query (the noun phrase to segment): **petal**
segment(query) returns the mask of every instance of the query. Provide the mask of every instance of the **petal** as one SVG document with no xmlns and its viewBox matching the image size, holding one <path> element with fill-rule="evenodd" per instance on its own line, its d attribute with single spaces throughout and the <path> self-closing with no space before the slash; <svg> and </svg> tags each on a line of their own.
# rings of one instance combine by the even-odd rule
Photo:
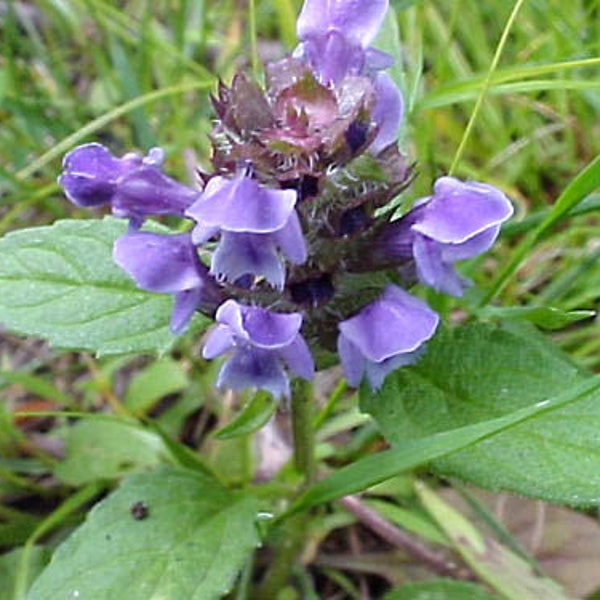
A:
<svg viewBox="0 0 600 600">
<path fill-rule="evenodd" d="M 413 229 L 439 242 L 455 244 L 462 243 L 492 227 L 496 226 L 508 219 L 513 213 L 512 205 L 504 193 L 491 185 L 474 182 L 462 182 L 452 177 L 445 176 L 437 180 L 434 187 L 434 194 L 425 205 L 421 216 L 417 222 L 413 225 Z"/>
<path fill-rule="evenodd" d="M 274 190 L 263 187 L 250 177 L 240 176 L 230 181 L 222 177 L 215 177 L 209 181 L 200 200 L 189 207 L 186 214 L 204 225 L 217 226 L 224 230 L 233 232 L 268 233 L 281 229 L 287 222 L 296 202 L 296 192 L 292 190 Z"/>
<path fill-rule="evenodd" d="M 350 39 L 360 43 L 364 47 L 368 46 L 378 33 L 388 7 L 388 0 L 306 0 L 297 21 L 297 32 L 299 39 L 303 40 L 312 37 L 323 35 L 332 29 L 337 30 Z"/>
<path fill-rule="evenodd" d="M 389 285 L 379 299 L 366 306 L 355 316 L 340 323 L 339 328 L 342 333 L 368 361 L 379 362 L 401 353 L 413 352 L 434 334 L 440 318 L 423 301 L 409 294 L 397 286 Z"/>
<path fill-rule="evenodd" d="M 378 127 L 378 131 L 377 135 L 369 147 L 370 152 L 377 154 L 392 144 L 397 143 L 399 130 L 403 115 L 403 101 L 401 93 L 390 76 L 386 73 L 379 73 L 376 77 L 375 82 L 376 104 L 371 117 Z"/>
<path fill-rule="evenodd" d="M 253 388 L 264 389 L 270 392 L 275 398 L 290 397 L 289 381 L 280 360 L 272 353 L 251 348 L 239 348 L 229 360 L 222 367 L 217 380 L 217 386 L 238 390 Z"/>
<path fill-rule="evenodd" d="M 219 356 L 235 347 L 235 342 L 232 330 L 227 326 L 219 325 L 210 332 L 207 338 L 201 355 L 206 359 L 213 359 Z"/>
<path fill-rule="evenodd" d="M 291 214 L 285 226 L 280 230 L 271 235 L 283 253 L 289 261 L 295 264 L 302 264 L 306 262 L 307 258 L 307 248 L 305 240 L 298 215 L 295 210 Z"/>
<path fill-rule="evenodd" d="M 392 372 L 404 366 L 414 363 L 423 353 L 423 345 L 417 351 L 413 352 L 400 354 L 380 362 L 367 362 L 366 367 L 366 376 L 373 390 L 379 389 L 382 385 L 386 376 Z"/>
<path fill-rule="evenodd" d="M 68 153 L 63 160 L 63 170 L 70 173 L 84 173 L 90 176 L 100 179 L 115 181 L 125 174 L 139 167 L 143 162 L 141 157 L 131 153 L 119 158 L 115 157 L 105 146 L 97 143 L 90 143 L 79 146 Z"/>
<path fill-rule="evenodd" d="M 113 253 L 115 261 L 132 276 L 140 288 L 154 292 L 171 293 L 202 287 L 203 283 L 203 278 L 207 277 L 207 269 L 198 259 L 196 248 L 192 243 L 189 234 L 169 235 L 163 235 L 147 232 L 134 232 L 121 237 L 115 243 Z"/>
<path fill-rule="evenodd" d="M 338 340 L 338 352 L 344 373 L 349 385 L 353 387 L 358 387 L 364 375 L 366 363 L 364 356 L 344 334 L 340 333 Z"/>
<path fill-rule="evenodd" d="M 208 241 L 211 238 L 215 236 L 220 232 L 220 228 L 217 226 L 210 226 L 197 223 L 194 227 L 191 233 L 193 243 L 198 246 L 202 245 Z"/>
<path fill-rule="evenodd" d="M 217 248 L 212 257 L 211 268 L 211 273 L 232 282 L 247 274 L 258 276 L 263 276 L 276 288 L 283 289 L 285 281 L 285 270 L 277 250 L 273 237 L 268 234 L 263 235 L 257 234 L 231 233 L 224 232 Z"/>
<path fill-rule="evenodd" d="M 318 79 L 325 84 L 337 84 L 347 75 L 360 73 L 363 69 L 365 64 L 365 52 L 359 44 L 353 44 L 343 35 L 334 30 L 322 36 L 308 39 L 302 45 L 300 52 L 305 56 Z"/>
<path fill-rule="evenodd" d="M 479 255 L 486 251 L 492 246 L 498 235 L 500 230 L 500 225 L 495 225 L 480 233 L 474 236 L 465 242 L 458 244 L 442 244 L 442 255 L 444 262 L 454 262 L 469 259 Z"/>
<path fill-rule="evenodd" d="M 175 293 L 175 301 L 170 324 L 170 328 L 173 333 L 178 335 L 183 333 L 186 329 L 196 310 L 200 307 L 203 297 L 203 290 L 199 287 Z"/>
<path fill-rule="evenodd" d="M 412 211 L 407 215 L 401 218 L 388 224 L 383 228 L 380 236 L 375 242 L 373 249 L 375 255 L 378 260 L 395 259 L 405 259 L 413 256 L 413 248 L 414 240 L 417 235 L 411 228 L 412 222 L 409 217 L 415 211 Z"/>
<path fill-rule="evenodd" d="M 123 217 L 137 216 L 142 217 L 150 215 L 168 215 L 183 216 L 185 211 L 199 196 L 199 192 L 176 181 L 167 176 L 153 166 L 146 166 L 138 169 L 134 172 L 123 177 L 120 181 L 112 202 L 113 212 L 116 216 Z"/>
<path fill-rule="evenodd" d="M 299 333 L 290 344 L 280 349 L 279 354 L 296 375 L 310 381 L 314 376 L 315 366 L 313 358 L 307 343 Z"/>
<path fill-rule="evenodd" d="M 149 150 L 147 155 L 143 158 L 142 163 L 146 165 L 158 167 L 162 167 L 165 160 L 165 152 L 162 148 L 158 147 L 154 147 Z"/>
<path fill-rule="evenodd" d="M 365 50 L 365 58 L 366 66 L 369 71 L 378 71 L 387 69 L 393 66 L 395 63 L 394 57 L 390 54 L 381 50 L 370 47 Z"/>
<path fill-rule="evenodd" d="M 459 297 L 462 296 L 463 290 L 470 283 L 459 275 L 452 263 L 444 262 L 442 253 L 444 246 L 434 241 L 419 235 L 417 235 L 414 242 L 413 251 L 417 269 L 417 274 L 420 281 L 440 292 Z"/>
<path fill-rule="evenodd" d="M 86 174 L 75 174 L 65 173 L 59 177 L 58 182 L 63 189 L 68 199 L 77 206 L 88 208 L 100 206 L 110 203 L 115 192 L 116 188 L 116 184 L 110 181 L 100 180 Z"/>
<path fill-rule="evenodd" d="M 250 342 L 257 347 L 271 350 L 280 349 L 291 344 L 298 333 L 302 324 L 302 316 L 298 313 L 276 313 L 268 309 L 257 307 L 242 307 L 244 328 L 248 335 Z"/>
</svg>

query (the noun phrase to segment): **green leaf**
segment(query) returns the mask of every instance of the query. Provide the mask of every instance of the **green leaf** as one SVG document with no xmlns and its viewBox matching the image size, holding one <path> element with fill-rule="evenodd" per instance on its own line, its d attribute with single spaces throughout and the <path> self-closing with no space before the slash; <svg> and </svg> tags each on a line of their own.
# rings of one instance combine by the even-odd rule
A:
<svg viewBox="0 0 600 600">
<path fill-rule="evenodd" d="M 14 600 L 14 592 L 16 581 L 16 576 L 23 552 L 23 548 L 18 548 L 0 556 L 0 600 Z M 48 562 L 50 557 L 50 551 L 41 546 L 36 546 L 30 551 L 28 578 L 25 584 L 27 588 L 44 568 Z"/>
<path fill-rule="evenodd" d="M 125 597 L 129 600 L 209 600 L 219 598 L 230 589 L 237 575 L 259 542 L 255 525 L 257 510 L 255 498 L 242 494 L 229 492 L 209 477 L 191 471 L 168 468 L 162 468 L 152 472 L 136 474 L 127 479 L 119 489 L 99 504 L 90 512 L 86 521 L 57 550 L 50 565 L 35 582 L 28 596 L 27 600 L 55 600 L 59 598 L 87 598 L 95 600 L 112 600 Z M 136 505 L 146 507 L 137 511 L 137 519 L 134 515 Z"/>
<path fill-rule="evenodd" d="M 165 396 L 179 392 L 186 388 L 189 382 L 186 374 L 180 363 L 168 358 L 154 362 L 134 376 L 127 390 L 124 401 L 125 406 L 134 413 L 144 413 L 148 410 L 159 400 Z"/>
<path fill-rule="evenodd" d="M 168 330 L 173 301 L 170 295 L 154 294 L 138 289 L 132 279 L 113 262 L 112 255 L 113 242 L 127 230 L 127 223 L 110 217 L 103 220 L 63 220 L 50 226 L 20 230 L 9 234 L 0 240 L 0 323 L 16 332 L 46 338 L 56 347 L 95 351 L 99 354 L 134 353 L 164 351 L 173 343 L 174 337 Z"/>
<path fill-rule="evenodd" d="M 250 434 L 256 431 L 266 424 L 275 412 L 278 404 L 269 393 L 258 392 L 251 400 L 233 420 L 214 434 L 217 439 L 223 440 Z"/>
<path fill-rule="evenodd" d="M 461 450 L 506 430 L 513 428 L 519 424 L 577 402 L 598 392 L 600 388 L 600 375 L 579 382 L 556 396 L 496 418 L 446 431 L 442 431 L 423 438 L 410 439 L 404 443 L 399 443 L 391 449 L 368 456 L 340 469 L 312 486 L 285 512 L 286 517 L 301 511 L 336 499 L 346 495 L 362 491 L 401 473 L 425 464 L 451 453 Z"/>
<path fill-rule="evenodd" d="M 5 383 L 16 384 L 21 386 L 28 391 L 42 398 L 48 399 L 66 406 L 71 406 L 74 402 L 73 398 L 60 390 L 42 376 L 18 371 L 1 370 L 0 373 L 0 385 Z"/>
<path fill-rule="evenodd" d="M 77 486 L 98 480 L 118 478 L 133 471 L 154 467 L 166 461 L 170 454 L 162 439 L 156 433 L 139 427 L 136 423 L 114 418 L 99 417 L 82 420 L 69 429 L 67 436 L 67 458 L 55 467 L 55 475 L 65 483 Z"/>
<path fill-rule="evenodd" d="M 591 505 L 599 503 L 600 475 L 600 394 L 594 384 L 595 379 L 584 375 L 561 353 L 532 327 L 501 329 L 480 323 L 463 328 L 440 331 L 432 341 L 425 356 L 416 364 L 392 374 L 378 393 L 362 397 L 362 407 L 375 418 L 387 439 L 398 448 L 410 443 L 430 439 L 432 435 L 457 431 L 526 409 L 542 406 L 561 395 L 568 397 L 583 386 L 591 385 L 584 397 L 570 406 L 545 414 L 433 463 L 434 470 L 445 475 L 453 475 L 493 490 L 506 489 L 553 502 L 577 505 Z"/>
<path fill-rule="evenodd" d="M 480 586 L 472 583 L 456 581 L 448 579 L 437 580 L 408 584 L 390 592 L 385 596 L 385 600 L 493 600 L 499 597 L 488 593 Z"/>
</svg>

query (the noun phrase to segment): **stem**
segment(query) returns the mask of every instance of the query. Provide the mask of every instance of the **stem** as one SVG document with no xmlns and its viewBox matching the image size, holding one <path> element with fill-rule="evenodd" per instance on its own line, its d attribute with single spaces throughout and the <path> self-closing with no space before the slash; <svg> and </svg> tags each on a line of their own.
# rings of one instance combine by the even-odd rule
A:
<svg viewBox="0 0 600 600">
<path fill-rule="evenodd" d="M 296 379 L 292 385 L 292 423 L 294 446 L 294 460 L 297 470 L 304 475 L 304 488 L 315 482 L 316 476 L 315 444 L 314 413 L 314 403 L 313 388 L 311 382 L 301 379 Z"/>
<path fill-rule="evenodd" d="M 308 515 L 304 513 L 293 517 L 284 522 L 274 545 L 272 561 L 260 585 L 253 596 L 254 600 L 275 599 L 280 591 L 285 588 L 291 573 L 305 544 Z M 315 438 L 314 418 L 315 408 L 312 384 L 304 379 L 297 379 L 292 382 L 292 426 L 294 446 L 294 462 L 297 470 L 305 477 L 301 491 L 316 481 Z"/>
</svg>

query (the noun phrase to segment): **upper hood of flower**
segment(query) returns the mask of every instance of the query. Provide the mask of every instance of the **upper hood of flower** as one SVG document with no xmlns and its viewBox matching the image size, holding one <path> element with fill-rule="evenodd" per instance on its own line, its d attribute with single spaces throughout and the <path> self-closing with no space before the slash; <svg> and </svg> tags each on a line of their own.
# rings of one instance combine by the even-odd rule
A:
<svg viewBox="0 0 600 600">
<path fill-rule="evenodd" d="M 434 194 L 427 202 L 419 206 L 419 217 L 412 226 L 413 230 L 438 242 L 446 244 L 460 244 L 489 229 L 497 226 L 509 218 L 513 213 L 513 207 L 503 192 L 491 185 L 468 181 L 464 182 L 449 176 L 438 178 L 434 186 Z"/>
<path fill-rule="evenodd" d="M 264 187 L 250 177 L 242 173 L 231 180 L 220 176 L 215 177 L 209 181 L 200 199 L 187 209 L 186 214 L 196 220 L 204 227 L 217 227 L 226 231 L 249 233 L 270 233 L 282 229 L 288 221 L 296 203 L 297 195 L 294 190 L 277 190 Z"/>
</svg>

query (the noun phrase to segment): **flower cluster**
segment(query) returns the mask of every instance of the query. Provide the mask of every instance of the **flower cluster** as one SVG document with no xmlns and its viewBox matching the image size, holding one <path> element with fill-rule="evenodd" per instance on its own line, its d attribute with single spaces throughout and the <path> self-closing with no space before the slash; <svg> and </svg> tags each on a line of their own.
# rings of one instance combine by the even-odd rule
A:
<svg viewBox="0 0 600 600">
<path fill-rule="evenodd" d="M 206 339 L 202 355 L 208 359 L 227 355 L 218 378 L 219 387 L 266 389 L 276 397 L 289 396 L 289 374 L 310 380 L 315 372 L 314 353 L 324 365 L 336 351 L 350 385 L 357 386 L 365 376 L 376 389 L 390 371 L 415 361 L 437 329 L 439 316 L 406 288 L 419 281 L 447 294 L 460 295 L 468 282 L 455 270 L 455 262 L 481 254 L 493 244 L 502 222 L 512 215 L 512 206 L 502 192 L 488 185 L 443 177 L 435 183 L 433 195 L 416 202 L 401 218 L 390 220 L 391 211 L 382 210 L 409 185 L 413 173 L 396 145 L 403 114 L 402 95 L 385 70 L 394 60 L 372 46 L 388 7 L 388 0 L 306 0 L 296 25 L 300 43 L 292 56 L 267 66 L 265 91 L 239 73 L 229 88 L 221 83 L 213 102 L 219 120 L 212 134 L 214 172 L 201 175 L 198 187 L 185 186 L 162 173 L 163 151 L 153 148 L 145 158 L 131 153 L 117 159 L 103 146 L 92 143 L 78 147 L 66 156 L 60 183 L 71 201 L 82 207 L 109 206 L 114 215 L 130 220 L 129 232 L 115 242 L 114 259 L 144 290 L 175 295 L 171 329 L 183 333 L 196 310 L 213 317 L 217 323 Z M 147 217 L 171 215 L 191 220 L 188 233 L 160 234 L 143 229 Z"/>
</svg>

